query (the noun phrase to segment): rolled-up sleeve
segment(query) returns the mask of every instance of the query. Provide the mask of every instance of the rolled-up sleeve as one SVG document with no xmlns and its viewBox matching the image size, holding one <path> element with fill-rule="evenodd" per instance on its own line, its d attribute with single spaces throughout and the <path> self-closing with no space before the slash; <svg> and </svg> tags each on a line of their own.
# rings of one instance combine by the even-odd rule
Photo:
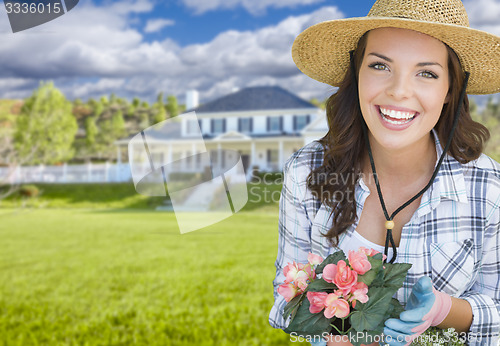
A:
<svg viewBox="0 0 500 346">
<path fill-rule="evenodd" d="M 467 300 L 471 305 L 473 313 L 473 320 L 467 337 L 469 345 L 490 345 L 497 346 L 499 341 L 500 321 L 500 195 L 495 204 L 491 207 L 490 212 L 487 216 L 488 220 L 483 237 L 483 251 L 481 263 L 476 281 L 469 291 L 462 294 L 460 298 Z"/>
<path fill-rule="evenodd" d="M 274 303 L 269 316 L 269 322 L 272 327 L 282 329 L 286 328 L 289 322 L 284 320 L 283 316 L 283 312 L 286 302 L 282 296 L 277 293 L 278 286 L 284 283 L 283 268 L 289 263 L 294 261 L 298 263 L 307 263 L 307 257 L 311 247 L 311 222 L 308 217 L 306 209 L 303 202 L 306 191 L 306 178 L 304 163 L 300 161 L 299 157 L 300 151 L 293 155 L 286 163 L 284 169 L 284 180 L 280 198 L 279 209 L 279 229 L 278 252 L 275 264 L 276 270 L 276 276 L 273 282 L 274 290 Z"/>
</svg>

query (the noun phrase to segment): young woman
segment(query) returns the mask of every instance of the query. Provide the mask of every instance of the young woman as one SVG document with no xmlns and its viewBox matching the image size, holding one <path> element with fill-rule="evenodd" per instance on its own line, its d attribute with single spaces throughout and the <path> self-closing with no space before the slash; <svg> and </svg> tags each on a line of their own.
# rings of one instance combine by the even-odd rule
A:
<svg viewBox="0 0 500 346">
<path fill-rule="evenodd" d="M 324 22 L 309 28 L 296 38 L 292 51 L 295 63 L 307 76 L 340 88 L 327 102 L 328 133 L 320 140 L 307 145 L 292 155 L 285 165 L 285 178 L 280 202 L 279 245 L 274 284 L 275 303 L 270 315 L 270 324 L 276 328 L 286 328 L 282 315 L 286 302 L 277 292 L 278 286 L 284 282 L 283 267 L 291 261 L 306 263 L 309 251 L 324 257 L 337 250 L 356 250 L 361 246 L 387 253 L 389 261 L 412 263 L 406 281 L 395 297 L 407 307 L 398 319 L 386 320 L 384 332 L 388 345 L 404 345 L 431 326 L 452 327 L 471 345 L 497 345 L 500 324 L 500 164 L 481 153 L 490 133 L 485 127 L 471 119 L 466 92 L 474 95 L 500 92 L 500 37 L 469 28 L 466 12 L 460 0 L 377 0 L 367 17 Z"/>
</svg>

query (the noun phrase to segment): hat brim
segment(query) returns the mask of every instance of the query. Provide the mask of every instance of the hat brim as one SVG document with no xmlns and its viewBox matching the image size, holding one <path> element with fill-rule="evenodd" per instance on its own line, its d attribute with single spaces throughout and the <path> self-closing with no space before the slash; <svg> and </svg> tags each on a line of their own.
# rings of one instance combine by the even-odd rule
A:
<svg viewBox="0 0 500 346">
<path fill-rule="evenodd" d="M 323 22 L 312 26 L 305 30 L 295 39 L 292 49 L 292 56 L 295 63 L 300 70 L 311 78 L 333 86 L 339 86 L 349 66 L 349 51 L 354 50 L 361 36 L 368 31 L 376 28 L 389 27 L 409 29 L 429 35 L 445 43 L 457 53 L 464 70 L 470 73 L 467 90 L 468 94 L 490 94 L 500 92 L 500 37 L 483 31 L 462 26 L 389 17 L 364 17 L 358 18 L 341 19 Z"/>
</svg>

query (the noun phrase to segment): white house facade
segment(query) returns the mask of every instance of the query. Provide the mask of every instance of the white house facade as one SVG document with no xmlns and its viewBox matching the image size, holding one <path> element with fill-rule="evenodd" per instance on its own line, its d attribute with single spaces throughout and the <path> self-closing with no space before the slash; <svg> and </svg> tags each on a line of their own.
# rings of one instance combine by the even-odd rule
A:
<svg viewBox="0 0 500 346">
<path fill-rule="evenodd" d="M 169 123 L 168 133 L 148 140 L 150 154 L 155 162 L 179 162 L 176 171 L 187 172 L 199 170 L 195 157 L 199 153 L 205 150 L 210 153 L 212 165 L 223 168 L 227 162 L 234 162 L 234 157 L 230 157 L 235 152 L 239 153 L 248 177 L 253 169 L 268 172 L 281 171 L 288 157 L 304 145 L 323 136 L 327 129 L 324 112 L 314 105 L 279 87 L 271 87 L 254 87 L 246 88 L 197 107 L 186 110 L 187 113 L 192 111 L 196 112 L 196 120 L 189 118 Z M 119 146 L 127 146 L 130 140 L 125 139 L 115 142 Z"/>
</svg>

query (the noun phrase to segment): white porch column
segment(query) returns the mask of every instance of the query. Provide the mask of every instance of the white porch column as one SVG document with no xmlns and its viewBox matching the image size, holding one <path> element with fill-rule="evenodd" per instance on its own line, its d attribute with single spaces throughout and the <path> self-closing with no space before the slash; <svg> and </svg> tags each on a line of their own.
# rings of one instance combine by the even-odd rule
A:
<svg viewBox="0 0 500 346">
<path fill-rule="evenodd" d="M 221 144 L 219 141 L 217 144 L 217 164 L 219 168 L 219 172 L 223 173 L 222 172 L 222 155 L 221 148 L 222 150 Z"/>
<path fill-rule="evenodd" d="M 168 178 L 169 174 L 173 169 L 172 164 L 173 158 L 172 145 L 171 142 L 168 146 L 167 158 L 168 166 L 168 167 L 165 173 L 167 178 Z"/>
<path fill-rule="evenodd" d="M 252 170 L 257 160 L 256 159 L 256 145 L 254 141 L 252 139 L 251 146 L 251 153 L 250 158 L 249 169 Z"/>
<path fill-rule="evenodd" d="M 191 163 L 191 167 L 193 170 L 194 171 L 197 169 L 196 164 L 196 156 L 195 158 L 196 152 L 196 144 L 194 141 L 192 144 L 191 153 L 191 157 L 190 161 Z"/>
<path fill-rule="evenodd" d="M 278 167 L 279 171 L 282 171 L 283 169 L 283 157 L 284 159 L 283 150 L 283 144 L 284 144 L 282 140 L 280 140 L 279 143 L 279 150 L 278 163 Z"/>
</svg>

